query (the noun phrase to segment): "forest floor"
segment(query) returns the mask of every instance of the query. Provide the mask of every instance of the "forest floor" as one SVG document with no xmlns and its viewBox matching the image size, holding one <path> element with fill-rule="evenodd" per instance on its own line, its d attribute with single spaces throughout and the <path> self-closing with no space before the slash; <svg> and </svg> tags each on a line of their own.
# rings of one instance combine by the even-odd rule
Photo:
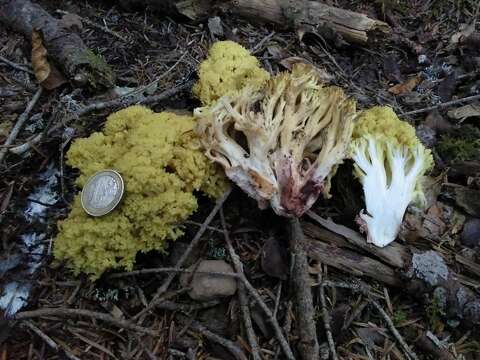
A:
<svg viewBox="0 0 480 360">
<path fill-rule="evenodd" d="M 114 99 L 121 92 L 155 83 L 148 96 L 177 88 L 196 76 L 198 65 L 205 57 L 213 41 L 232 40 L 244 45 L 273 74 L 289 69 L 293 63 L 304 60 L 331 74 L 332 82 L 357 99 L 359 109 L 377 105 L 391 105 L 399 116 L 416 127 L 418 136 L 433 151 L 436 167 L 429 175 L 430 183 L 426 191 L 430 202 L 426 214 L 409 211 L 398 242 L 423 250 L 435 250 L 455 273 L 457 281 L 477 295 L 480 289 L 480 208 L 476 200 L 480 198 L 480 101 L 459 101 L 480 94 L 480 52 L 479 7 L 474 0 L 388 1 L 337 1 L 333 4 L 389 23 L 391 34 L 372 36 L 366 44 L 339 44 L 312 33 L 304 34 L 251 23 L 228 13 L 211 14 L 219 17 L 221 32 L 205 19 L 194 22 L 181 18 L 165 17 L 145 9 L 127 10 L 108 1 L 71 2 L 43 0 L 37 1 L 52 15 L 61 19 L 60 9 L 79 16 L 65 20 L 91 50 L 102 55 L 116 76 L 115 89 L 79 87 L 70 82 L 54 90 L 43 91 L 13 145 L 23 145 L 54 125 L 58 127 L 20 156 L 9 152 L 0 164 L 0 291 L 0 304 L 5 308 L 8 291 L 24 295 L 16 303 L 18 314 L 36 310 L 40 313 L 0 319 L 0 359 L 232 359 L 253 358 L 236 295 L 207 302 L 192 301 L 176 276 L 160 300 L 140 316 L 168 275 L 164 273 L 107 275 L 94 283 L 84 276 L 74 276 L 65 265 L 53 259 L 57 222 L 68 215 L 73 197 L 79 190 L 74 184 L 78 171 L 65 165 L 64 156 L 73 140 L 101 130 L 107 115 L 120 107 L 101 108 L 64 125 L 65 114 L 76 106 Z M 322 358 L 328 358 L 329 340 L 334 341 L 338 359 L 407 359 L 402 340 L 421 359 L 480 359 L 480 338 L 475 326 L 450 316 L 430 291 L 421 298 L 404 290 L 400 279 L 394 287 L 377 279 L 311 259 L 310 267 L 318 336 Z M 137 257 L 135 270 L 172 268 L 200 229 L 204 231 L 191 263 L 201 258 L 231 261 L 224 236 L 228 232 L 249 283 L 250 311 L 262 359 L 286 359 L 272 325 L 272 316 L 281 327 L 297 358 L 298 325 L 292 309 L 292 288 L 289 282 L 286 225 L 269 210 L 262 210 L 236 187 L 222 205 L 226 228 L 217 214 L 209 224 L 204 222 L 216 203 L 201 196 L 198 210 L 185 225 L 185 236 L 170 245 L 170 255 L 148 254 Z M 4 143 L 17 120 L 39 88 L 31 69 L 31 41 L 0 24 L 0 145 Z M 351 163 L 341 166 L 332 184 L 332 200 L 320 199 L 312 209 L 316 214 L 358 231 L 354 216 L 364 207 L 360 183 L 351 180 Z M 189 87 L 164 100 L 149 105 L 154 110 L 192 110 L 199 105 Z M 370 295 L 353 290 L 358 277 L 369 286 Z M 82 313 L 40 312 L 51 308 L 76 309 Z M 270 316 L 253 300 L 258 296 L 270 310 Z M 316 222 L 310 216 L 301 220 L 306 228 Z M 324 331 L 325 313 L 329 318 L 330 330 Z M 318 286 L 327 279 L 339 286 Z M 369 300 L 374 297 L 386 316 Z M 322 308 L 323 289 L 327 302 Z"/>
</svg>

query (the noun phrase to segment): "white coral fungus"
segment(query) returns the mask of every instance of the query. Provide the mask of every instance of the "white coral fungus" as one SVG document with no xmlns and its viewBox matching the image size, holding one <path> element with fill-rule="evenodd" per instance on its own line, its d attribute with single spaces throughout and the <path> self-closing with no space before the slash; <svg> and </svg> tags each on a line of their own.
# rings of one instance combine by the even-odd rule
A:
<svg viewBox="0 0 480 360">
<path fill-rule="evenodd" d="M 277 214 L 285 216 L 300 216 L 313 205 L 321 192 L 328 196 L 331 177 L 346 155 L 353 128 L 353 121 L 356 111 L 355 101 L 347 98 L 341 88 L 323 85 L 314 67 L 304 64 L 295 64 L 291 72 L 284 72 L 270 79 L 262 89 L 257 90 L 247 87 L 232 95 L 224 96 L 211 106 L 196 109 L 195 114 L 198 119 L 197 132 L 209 158 L 223 166 L 228 177 L 253 198 L 257 200 L 261 208 L 266 208 L 269 203 Z"/>
</svg>

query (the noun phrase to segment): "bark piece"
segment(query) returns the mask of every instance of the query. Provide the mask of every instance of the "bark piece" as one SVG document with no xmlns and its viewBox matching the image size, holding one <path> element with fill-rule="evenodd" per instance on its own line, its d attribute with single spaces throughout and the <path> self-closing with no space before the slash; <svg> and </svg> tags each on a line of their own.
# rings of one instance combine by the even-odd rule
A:
<svg viewBox="0 0 480 360">
<path fill-rule="evenodd" d="M 365 276 L 376 280 L 391 286 L 401 286 L 403 282 L 393 269 L 377 260 L 361 254 L 332 245 L 329 245 L 317 240 L 309 239 L 308 250 L 309 257 L 316 260 L 355 276 Z"/>
<path fill-rule="evenodd" d="M 77 77 L 87 77 L 91 84 L 109 86 L 114 83 L 114 77 L 111 70 L 102 58 L 96 55 L 88 48 L 77 34 L 67 30 L 62 25 L 61 21 L 53 17 L 39 5 L 33 3 L 28 0 L 0 0 L 0 22 L 8 26 L 15 31 L 21 33 L 29 39 L 31 39 L 33 30 L 37 29 L 41 31 L 43 35 L 44 44 L 50 57 L 56 60 L 70 79 L 74 79 Z"/>
</svg>

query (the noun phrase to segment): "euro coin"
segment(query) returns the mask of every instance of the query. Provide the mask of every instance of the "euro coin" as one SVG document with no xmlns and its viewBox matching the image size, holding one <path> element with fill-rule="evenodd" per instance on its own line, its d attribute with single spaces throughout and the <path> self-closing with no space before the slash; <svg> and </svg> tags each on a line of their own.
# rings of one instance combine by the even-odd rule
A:
<svg viewBox="0 0 480 360">
<path fill-rule="evenodd" d="M 124 191 L 124 183 L 120 174 L 113 170 L 102 170 L 91 176 L 87 181 L 81 193 L 81 203 L 83 208 L 89 215 L 98 217 L 105 215 L 112 211 L 121 201 Z"/>
</svg>

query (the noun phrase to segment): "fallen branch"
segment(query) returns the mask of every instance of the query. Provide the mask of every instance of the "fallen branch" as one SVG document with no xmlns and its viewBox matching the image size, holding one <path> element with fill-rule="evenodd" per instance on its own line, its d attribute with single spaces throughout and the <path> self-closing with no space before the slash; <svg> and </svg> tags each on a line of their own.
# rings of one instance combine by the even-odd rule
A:
<svg viewBox="0 0 480 360">
<path fill-rule="evenodd" d="M 41 317 L 55 316 L 66 317 L 77 317 L 77 316 L 90 318 L 103 321 L 119 327 L 147 334 L 153 336 L 159 335 L 156 331 L 143 327 L 137 325 L 125 320 L 117 319 L 107 314 L 88 310 L 64 308 L 44 308 L 40 309 L 20 312 L 14 315 L 13 319 L 20 320 Z"/>
<path fill-rule="evenodd" d="M 289 219 L 290 223 L 290 247 L 293 263 L 291 276 L 291 280 L 294 294 L 297 323 L 297 330 L 299 334 L 299 344 L 298 348 L 303 359 L 319 359 L 319 345 L 317 339 L 317 332 L 314 318 L 315 312 L 312 298 L 311 287 L 309 279 L 307 254 L 306 250 L 307 244 L 298 218 Z"/>
<path fill-rule="evenodd" d="M 248 340 L 254 360 L 261 360 L 260 350 L 255 332 L 254 333 L 251 317 L 250 310 L 248 306 L 248 299 L 245 292 L 245 287 L 242 281 L 238 281 L 238 292 L 240 307 Z M 244 276 L 243 266 L 232 245 L 226 224 L 223 212 L 223 207 L 220 210 L 220 217 L 225 239 L 230 256 L 234 264 L 235 269 L 237 273 Z"/>
<path fill-rule="evenodd" d="M 369 34 L 375 31 L 386 32 L 390 29 L 387 23 L 371 18 L 363 14 L 327 5 L 321 2 L 309 0 L 204 0 L 167 0 L 161 1 L 147 0 L 127 1 L 136 5 L 140 4 L 157 11 L 162 14 L 183 15 L 191 19 L 197 19 L 208 16 L 218 8 L 226 13 L 241 16 L 251 21 L 269 23 L 276 25 L 282 28 L 288 28 L 303 31 L 307 30 L 311 32 L 320 33 L 325 36 L 348 42 L 364 44 L 369 40 Z"/>
<path fill-rule="evenodd" d="M 8 150 L 8 148 L 16 139 L 19 133 L 27 119 L 31 111 L 37 102 L 40 97 L 42 93 L 42 87 L 39 87 L 33 97 L 29 102 L 24 112 L 19 116 L 15 125 L 11 131 L 5 142 L 3 146 L 0 150 L 0 163 L 2 162 Z"/>
<path fill-rule="evenodd" d="M 388 31 L 389 27 L 386 23 L 378 20 L 372 19 L 363 14 L 327 5 L 321 2 L 306 0 L 295 1 L 289 0 L 234 0 L 227 3 L 229 13 L 237 14 L 250 20 L 268 22 L 285 27 L 293 27 L 297 29 L 309 27 L 314 31 L 319 29 L 325 31 L 326 29 L 339 35 L 347 41 L 357 43 L 366 43 L 370 32 L 377 30 L 383 32 Z"/>
<path fill-rule="evenodd" d="M 401 116 L 414 115 L 427 112 L 433 111 L 433 110 L 446 108 L 451 106 L 463 103 L 475 101 L 480 99 L 480 94 L 476 95 L 474 95 L 442 103 L 432 106 L 399 114 Z"/>
<path fill-rule="evenodd" d="M 178 93 L 191 87 L 194 81 L 189 81 L 176 87 L 164 91 L 159 94 L 146 97 L 139 101 L 136 97 L 132 96 L 137 90 L 135 90 L 120 97 L 109 101 L 92 103 L 83 107 L 66 117 L 62 122 L 58 122 L 47 131 L 37 135 L 31 140 L 18 146 L 9 149 L 9 151 L 18 155 L 22 154 L 31 149 L 34 145 L 39 143 L 44 137 L 52 134 L 59 129 L 82 116 L 84 116 L 92 112 L 107 109 L 113 109 L 130 106 L 134 104 L 146 104 L 157 103 L 171 98 Z"/>
<path fill-rule="evenodd" d="M 392 268 L 384 264 L 379 261 L 353 251 L 347 250 L 334 245 L 330 245 L 320 241 L 309 239 L 308 256 L 316 260 L 355 276 L 366 276 L 391 286 L 400 286 L 404 284 Z"/>
<path fill-rule="evenodd" d="M 365 241 L 365 237 L 353 230 L 342 225 L 337 224 L 330 220 L 323 218 L 311 210 L 308 210 L 306 214 L 317 223 L 334 233 L 340 235 L 356 248 L 361 249 L 397 268 L 404 268 L 411 256 L 411 253 L 404 247 L 396 242 L 392 243 L 387 247 L 381 248 L 368 243 Z M 311 236 L 320 235 L 322 241 L 326 241 L 330 238 L 329 235 L 323 236 L 314 230 L 313 230 L 311 234 L 306 231 L 310 229 L 305 223 L 305 231 Z M 336 245 L 341 245 L 337 243 Z"/>
<path fill-rule="evenodd" d="M 43 35 L 44 44 L 48 51 L 49 56 L 55 59 L 65 72 L 69 78 L 74 79 L 79 76 L 86 77 L 93 80 L 97 84 L 109 86 L 114 84 L 113 73 L 109 74 L 99 68 L 100 58 L 94 55 L 92 51 L 88 49 L 80 37 L 75 33 L 69 31 L 61 26 L 60 20 L 53 17 L 39 5 L 28 0 L 0 0 L 0 22 L 11 28 L 15 31 L 24 35 L 27 39 L 31 39 L 33 29 L 40 30 Z"/>
</svg>

